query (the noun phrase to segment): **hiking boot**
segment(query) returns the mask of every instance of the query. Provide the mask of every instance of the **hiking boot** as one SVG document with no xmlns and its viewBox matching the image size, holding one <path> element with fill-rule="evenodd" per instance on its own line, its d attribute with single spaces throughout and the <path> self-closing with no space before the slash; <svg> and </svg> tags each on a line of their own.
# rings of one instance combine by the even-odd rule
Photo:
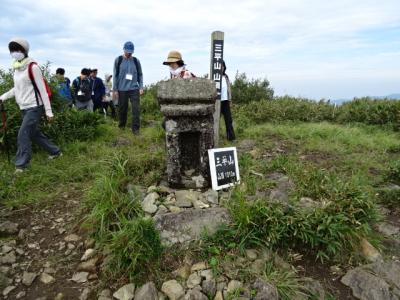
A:
<svg viewBox="0 0 400 300">
<path fill-rule="evenodd" d="M 26 170 L 23 168 L 19 168 L 17 167 L 14 172 L 15 175 L 17 175 L 22 173 Z"/>
<path fill-rule="evenodd" d="M 48 158 L 50 160 L 52 160 L 62 156 L 63 155 L 62 152 L 60 152 L 58 153 L 53 155 L 49 155 Z"/>
</svg>

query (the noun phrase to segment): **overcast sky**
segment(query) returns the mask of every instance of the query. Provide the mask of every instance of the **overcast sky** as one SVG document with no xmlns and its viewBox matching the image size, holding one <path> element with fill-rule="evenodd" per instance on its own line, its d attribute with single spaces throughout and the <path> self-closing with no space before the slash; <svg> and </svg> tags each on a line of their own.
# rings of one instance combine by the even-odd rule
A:
<svg viewBox="0 0 400 300">
<path fill-rule="evenodd" d="M 400 92 L 400 0 L 333 0 L 329 1 L 313 0 L 191 0 L 181 1 L 173 0 L 119 1 L 87 0 L 83 1 L 45 0 L 0 0 L 0 69 L 9 69 L 11 62 L 7 46 L 10 39 L 16 36 L 27 38 L 31 45 L 30 55 L 41 63 L 51 60 L 53 72 L 58 67 L 65 67 L 68 76 L 72 79 L 77 76 L 82 67 L 97 67 L 102 78 L 105 72 L 111 72 L 114 58 L 122 53 L 123 42 L 130 40 L 135 44 L 135 54 L 142 63 L 145 84 L 154 83 L 168 76 L 168 70 L 162 63 L 170 49 L 180 50 L 189 69 L 199 77 L 209 72 L 210 36 L 213 31 L 218 30 L 225 32 L 225 58 L 229 74 L 233 78 L 238 70 L 253 78 L 268 78 L 277 95 L 287 94 L 317 99 L 324 98 L 333 99 L 367 95 L 384 95 Z"/>
</svg>

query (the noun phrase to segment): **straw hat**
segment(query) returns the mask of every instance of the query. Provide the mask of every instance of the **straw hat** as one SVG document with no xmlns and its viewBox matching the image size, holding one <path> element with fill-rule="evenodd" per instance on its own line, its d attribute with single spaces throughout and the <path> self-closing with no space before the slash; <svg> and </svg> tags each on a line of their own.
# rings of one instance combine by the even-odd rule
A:
<svg viewBox="0 0 400 300">
<path fill-rule="evenodd" d="M 168 53 L 168 55 L 167 60 L 162 63 L 165 65 L 167 65 L 171 63 L 177 62 L 182 60 L 182 56 L 181 53 L 175 50 L 173 50 Z"/>
</svg>

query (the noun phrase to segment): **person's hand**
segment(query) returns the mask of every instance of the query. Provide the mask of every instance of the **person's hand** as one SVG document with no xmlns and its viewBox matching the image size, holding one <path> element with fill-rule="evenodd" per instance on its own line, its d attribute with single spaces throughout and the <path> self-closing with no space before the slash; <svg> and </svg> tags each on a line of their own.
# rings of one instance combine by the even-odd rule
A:
<svg viewBox="0 0 400 300">
<path fill-rule="evenodd" d="M 142 89 L 139 90 L 141 96 L 142 95 L 144 94 L 144 90 Z"/>
<path fill-rule="evenodd" d="M 46 116 L 48 122 L 51 123 L 53 122 L 54 118 L 55 117 Z"/>
<path fill-rule="evenodd" d="M 113 100 L 116 100 L 118 95 L 118 92 L 117 91 L 113 91 Z"/>
</svg>

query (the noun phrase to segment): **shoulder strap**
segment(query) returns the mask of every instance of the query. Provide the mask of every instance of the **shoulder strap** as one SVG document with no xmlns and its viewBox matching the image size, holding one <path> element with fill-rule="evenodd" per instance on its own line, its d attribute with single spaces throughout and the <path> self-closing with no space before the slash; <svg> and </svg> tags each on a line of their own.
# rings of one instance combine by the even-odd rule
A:
<svg viewBox="0 0 400 300">
<path fill-rule="evenodd" d="M 38 107 L 40 105 L 39 102 L 40 92 L 38 88 L 34 79 L 33 72 L 33 70 L 32 69 L 34 64 L 37 64 L 34 62 L 30 62 L 28 66 L 28 71 L 29 77 L 33 86 L 35 94 L 36 102 Z"/>
<path fill-rule="evenodd" d="M 118 60 L 116 70 L 116 77 L 120 76 L 119 75 L 120 69 L 121 62 L 122 64 L 123 57 L 121 54 L 118 58 Z"/>
</svg>

